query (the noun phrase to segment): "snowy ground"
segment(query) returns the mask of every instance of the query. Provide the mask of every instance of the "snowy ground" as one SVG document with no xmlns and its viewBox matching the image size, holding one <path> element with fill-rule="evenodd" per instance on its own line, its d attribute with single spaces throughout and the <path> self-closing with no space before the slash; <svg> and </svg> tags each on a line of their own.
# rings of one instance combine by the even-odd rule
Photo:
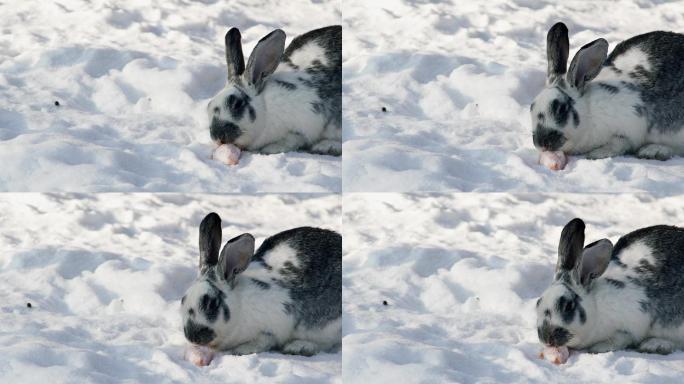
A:
<svg viewBox="0 0 684 384">
<path fill-rule="evenodd" d="M 213 192 L 296 191 L 339 191 L 341 187 L 341 159 L 337 157 L 292 153 L 268 156 L 245 154 L 239 165 L 232 168 L 210 160 L 211 147 L 205 105 L 225 84 L 226 72 L 223 40 L 228 27 L 236 26 L 242 29 L 244 51 L 247 56 L 258 40 L 274 28 L 282 28 L 290 38 L 314 28 L 341 22 L 340 0 L 187 1 L 183 0 L 65 1 L 9 0 L 0 2 L 0 162 L 4 166 L 0 176 L 0 191 L 209 191 Z"/>
<path fill-rule="evenodd" d="M 664 163 L 624 157 L 594 161 L 573 158 L 564 172 L 554 172 L 537 165 L 537 154 L 532 144 L 529 105 L 544 84 L 546 68 L 546 32 L 556 21 L 564 21 L 569 27 L 571 56 L 579 47 L 599 37 L 605 37 L 611 46 L 631 36 L 653 30 L 671 30 L 684 32 L 684 3 L 656 0 L 578 1 L 525 0 L 381 1 L 345 0 L 343 7 L 344 31 L 343 57 L 344 87 L 344 190 L 349 191 L 435 191 L 448 190 L 471 191 L 656 191 L 669 193 L 681 190 L 681 177 L 684 173 L 684 158 L 678 158 Z"/>
<path fill-rule="evenodd" d="M 663 356 L 624 351 L 600 354 L 572 354 L 567 365 L 557 366 L 537 358 L 542 346 L 537 342 L 535 301 L 552 280 L 560 231 L 567 221 L 577 216 L 587 222 L 587 243 L 607 236 L 614 242 L 621 236 L 639 227 L 657 224 L 684 225 L 684 198 L 655 198 L 644 195 L 624 195 L 453 194 L 449 195 L 349 194 L 344 197 L 343 368 L 344 383 L 682 383 L 684 352 Z"/>
<path fill-rule="evenodd" d="M 5 383 L 191 383 L 223 382 L 228 383 L 267 382 L 290 383 L 340 383 L 341 354 L 322 354 L 309 358 L 267 353 L 239 357 L 222 355 L 205 368 L 196 367 L 182 359 L 186 344 L 180 322 L 180 297 L 196 276 L 198 225 L 206 213 L 216 210 L 223 218 L 224 237 L 249 231 L 255 235 L 258 244 L 267 236 L 292 227 L 310 225 L 340 230 L 341 222 L 340 196 L 330 195 L 307 196 L 271 195 L 253 197 L 208 195 L 144 194 L 126 195 L 116 194 L 78 195 L 2 194 L 0 200 L 0 382 Z"/>
</svg>

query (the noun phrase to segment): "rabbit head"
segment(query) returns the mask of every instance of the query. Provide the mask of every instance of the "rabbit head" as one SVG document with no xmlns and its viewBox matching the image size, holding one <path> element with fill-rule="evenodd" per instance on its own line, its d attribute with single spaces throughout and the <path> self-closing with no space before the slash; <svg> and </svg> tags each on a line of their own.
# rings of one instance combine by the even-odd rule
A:
<svg viewBox="0 0 684 384">
<path fill-rule="evenodd" d="M 225 88 L 210 101 L 207 107 L 207 111 L 210 124 L 209 130 L 212 140 L 218 144 L 233 144 L 243 149 L 248 148 L 253 141 L 261 135 L 265 125 L 262 120 L 266 119 L 264 105 L 261 95 L 268 77 L 275 71 L 279 64 L 284 50 L 286 36 L 282 30 L 277 29 L 262 38 L 253 50 L 245 67 L 241 43 L 241 34 L 237 28 L 231 28 L 225 36 L 225 42 L 228 80 Z"/>
<path fill-rule="evenodd" d="M 238 274 L 246 269 L 252 258 L 254 251 L 254 237 L 249 234 L 243 234 L 228 241 L 219 255 L 219 251 L 221 244 L 221 219 L 216 213 L 211 213 L 205 217 L 200 226 L 199 247 L 200 252 L 199 263 L 199 278 L 190 286 L 181 300 L 181 313 L 185 336 L 189 342 L 199 345 L 215 346 L 220 344 L 221 332 L 228 327 L 231 319 L 231 312 L 238 312 L 239 300 L 232 296 L 232 292 L 230 288 Z"/>
<path fill-rule="evenodd" d="M 562 23 L 557 23 L 549 31 L 547 37 L 547 54 L 548 64 L 546 86 L 535 99 L 530 108 L 533 131 L 533 142 L 535 147 L 540 150 L 571 152 L 585 136 L 589 136 L 584 130 L 592 128 L 587 124 L 581 124 L 584 117 L 588 116 L 587 102 L 583 97 L 585 89 L 589 82 L 598 75 L 607 56 L 608 44 L 605 39 L 598 39 L 582 47 L 574 57 L 568 70 L 567 65 L 569 51 L 568 28 Z"/>
<path fill-rule="evenodd" d="M 606 269 L 610 260 L 613 246 L 609 240 L 603 239 L 584 247 L 584 235 L 585 223 L 580 219 L 573 219 L 563 228 L 558 249 L 558 258 L 554 280 L 550 287 L 546 289 L 536 304 L 537 318 L 537 331 L 540 342 L 548 346 L 557 347 L 565 346 L 570 347 L 579 345 L 590 336 L 594 324 L 602 308 L 596 308 L 596 301 L 592 295 L 591 289 L 594 282 Z"/>
</svg>

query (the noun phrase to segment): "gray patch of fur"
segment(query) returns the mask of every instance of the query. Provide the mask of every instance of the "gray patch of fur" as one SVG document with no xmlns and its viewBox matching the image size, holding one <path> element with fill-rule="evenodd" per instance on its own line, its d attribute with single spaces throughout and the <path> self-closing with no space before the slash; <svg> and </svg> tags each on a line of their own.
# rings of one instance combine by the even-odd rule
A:
<svg viewBox="0 0 684 384">
<path fill-rule="evenodd" d="M 670 32 L 656 31 L 633 37 L 617 45 L 609 56 L 604 65 L 614 67 L 613 62 L 621 55 L 635 47 L 647 53 L 650 69 L 648 72 L 643 66 L 636 66 L 632 72 L 628 73 L 640 95 L 648 122 L 648 131 L 655 130 L 662 133 L 679 132 L 684 126 L 684 76 L 680 75 L 684 72 L 684 35 Z"/>
<path fill-rule="evenodd" d="M 612 257 L 619 260 L 619 256 L 622 251 L 636 242 L 642 242 L 651 250 L 652 264 L 645 259 L 640 259 L 637 264 L 626 266 L 634 271 L 634 276 L 628 277 L 630 281 L 645 290 L 648 301 L 640 303 L 642 311 L 649 313 L 654 321 L 666 327 L 678 327 L 684 323 L 684 229 L 676 227 L 660 225 L 641 229 L 622 237 L 615 246 Z"/>
<path fill-rule="evenodd" d="M 323 229 L 308 227 L 301 227 L 279 233 L 265 240 L 253 257 L 253 261 L 263 260 L 269 251 L 281 243 L 285 243 L 296 251 L 297 263 L 285 262 L 283 268 L 277 271 L 281 277 L 276 283 L 289 291 L 292 302 L 285 306 L 284 310 L 289 313 L 293 313 L 298 324 L 311 328 L 321 328 L 330 322 L 340 318 L 342 313 L 341 304 L 342 297 L 341 278 L 341 250 L 342 240 L 340 235 L 335 232 Z"/>
<path fill-rule="evenodd" d="M 311 31 L 299 36 L 292 41 L 284 53 L 282 60 L 294 66 L 289 58 L 294 52 L 309 43 L 313 42 L 323 47 L 328 65 L 324 66 L 320 61 L 315 60 L 309 68 L 299 68 L 309 74 L 310 79 L 302 79 L 304 84 L 316 90 L 317 95 L 321 101 L 321 106 L 313 107 L 314 112 L 325 115 L 327 122 L 341 129 L 342 67 L 342 26 L 330 26 Z"/>
</svg>

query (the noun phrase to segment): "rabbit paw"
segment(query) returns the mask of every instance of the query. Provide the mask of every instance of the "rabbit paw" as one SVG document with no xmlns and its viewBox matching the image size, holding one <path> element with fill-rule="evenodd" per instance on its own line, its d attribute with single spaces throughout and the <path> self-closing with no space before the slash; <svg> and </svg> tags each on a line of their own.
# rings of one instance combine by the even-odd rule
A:
<svg viewBox="0 0 684 384">
<path fill-rule="evenodd" d="M 638 348 L 639 352 L 649 353 L 660 354 L 664 355 L 672 353 L 675 349 L 674 343 L 668 340 L 661 339 L 655 338 L 649 338 L 641 343 Z"/>
<path fill-rule="evenodd" d="M 318 349 L 316 344 L 308 341 L 302 340 L 293 340 L 284 346 L 282 351 L 286 354 L 300 355 L 307 356 L 311 356 L 316 354 Z"/>
<path fill-rule="evenodd" d="M 637 157 L 644 159 L 651 159 L 664 161 L 670 159 L 673 155 L 673 151 L 670 147 L 658 144 L 649 144 L 640 148 L 637 152 Z"/>
</svg>

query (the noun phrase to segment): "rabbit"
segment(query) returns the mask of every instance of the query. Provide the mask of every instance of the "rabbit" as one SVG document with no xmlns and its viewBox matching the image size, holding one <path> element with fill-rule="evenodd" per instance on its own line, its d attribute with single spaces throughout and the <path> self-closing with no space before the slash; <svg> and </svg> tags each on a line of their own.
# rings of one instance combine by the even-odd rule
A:
<svg viewBox="0 0 684 384">
<path fill-rule="evenodd" d="M 623 155 L 634 155 L 639 158 L 665 160 L 684 154 L 684 79 L 681 75 L 684 71 L 684 35 L 670 32 L 657 31 L 635 36 L 618 44 L 608 57 L 608 42 L 601 38 L 583 46 L 575 55 L 566 71 L 569 50 L 568 29 L 563 23 L 557 23 L 549 31 L 547 37 L 547 51 L 548 65 L 546 86 L 535 99 L 530 108 L 532 120 L 534 146 L 541 151 L 562 151 L 571 155 L 583 155 L 590 159 L 597 159 Z"/>
<path fill-rule="evenodd" d="M 288 48 L 284 50 L 286 34 L 278 28 L 262 38 L 254 48 L 245 66 L 241 44 L 241 34 L 237 28 L 231 28 L 225 36 L 225 44 L 227 64 L 227 85 L 208 104 L 207 109 L 210 125 L 210 137 L 217 145 L 232 144 L 243 150 L 267 154 L 291 151 L 301 151 L 339 156 L 342 152 L 341 139 L 341 58 L 342 26 L 330 26 L 310 31 L 293 39 Z"/>
<path fill-rule="evenodd" d="M 187 290 L 181 301 L 181 312 L 185 337 L 192 344 L 238 355 L 270 351 L 309 356 L 338 348 L 341 344 L 341 236 L 333 231 L 309 227 L 303 227 L 287 230 L 270 237 L 254 252 L 255 238 L 250 234 L 243 234 L 228 241 L 219 254 L 222 233 L 220 216 L 211 212 L 201 222 L 199 232 L 199 277 Z"/>
<path fill-rule="evenodd" d="M 639 229 L 620 238 L 615 246 L 606 238 L 584 246 L 584 222 L 577 218 L 569 222 L 562 231 L 558 251 L 558 259 L 553 283 L 545 291 L 536 304 L 538 339 L 548 347 L 564 347 L 596 353 L 635 348 L 639 352 L 667 354 L 684 347 L 684 228 L 661 225 Z"/>
</svg>

